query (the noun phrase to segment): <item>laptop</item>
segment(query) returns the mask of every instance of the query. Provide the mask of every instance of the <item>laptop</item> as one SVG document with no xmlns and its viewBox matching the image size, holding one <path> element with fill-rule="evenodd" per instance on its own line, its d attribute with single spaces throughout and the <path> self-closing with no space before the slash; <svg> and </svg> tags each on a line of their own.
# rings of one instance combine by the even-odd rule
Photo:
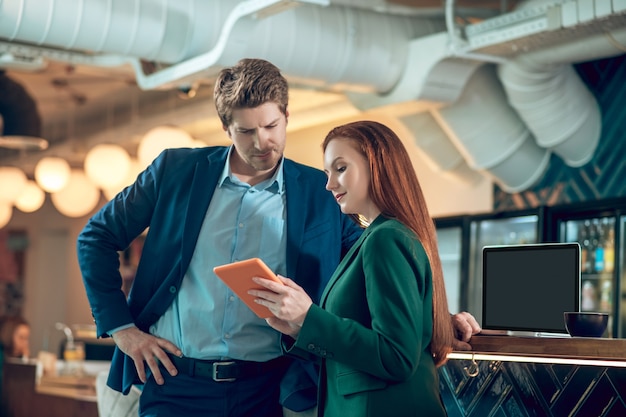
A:
<svg viewBox="0 0 626 417">
<path fill-rule="evenodd" d="M 483 248 L 483 288 L 482 327 L 486 330 L 505 330 L 509 334 L 544 336 L 555 335 L 567 336 L 563 313 L 569 311 L 580 311 L 580 290 L 581 286 L 580 267 L 580 247 L 578 243 L 542 243 L 534 244 L 495 246 L 487 246 Z"/>
</svg>

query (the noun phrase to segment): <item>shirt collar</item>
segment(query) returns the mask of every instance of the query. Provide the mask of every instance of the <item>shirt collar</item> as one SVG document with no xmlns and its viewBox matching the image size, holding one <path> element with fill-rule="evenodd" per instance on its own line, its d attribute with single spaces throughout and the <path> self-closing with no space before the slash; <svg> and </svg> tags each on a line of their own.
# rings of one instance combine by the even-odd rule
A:
<svg viewBox="0 0 626 417">
<path fill-rule="evenodd" d="M 284 176 L 283 171 L 284 157 L 282 157 L 277 168 L 272 177 L 256 185 L 256 186 L 269 191 L 274 191 L 280 194 L 284 194 Z M 231 145 L 228 152 L 225 165 L 218 181 L 218 187 L 223 186 L 225 181 L 229 181 L 231 183 L 238 184 L 242 182 L 235 177 L 230 168 L 230 160 L 232 152 L 234 152 L 234 146 Z"/>
</svg>

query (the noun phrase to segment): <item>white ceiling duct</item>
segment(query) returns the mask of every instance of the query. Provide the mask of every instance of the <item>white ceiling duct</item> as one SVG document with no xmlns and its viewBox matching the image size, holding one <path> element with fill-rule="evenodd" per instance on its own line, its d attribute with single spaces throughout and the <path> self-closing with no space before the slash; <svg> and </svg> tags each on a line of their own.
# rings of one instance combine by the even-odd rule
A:
<svg viewBox="0 0 626 417">
<path fill-rule="evenodd" d="M 423 99 L 447 101 L 449 105 L 431 112 L 471 167 L 485 172 L 507 192 L 517 192 L 528 188 L 541 177 L 549 162 L 549 153 L 539 146 L 555 152 L 570 166 L 582 166 L 591 159 L 600 138 L 601 124 L 600 110 L 594 97 L 575 72 L 570 64 L 619 55 L 626 52 L 626 1 L 597 0 L 549 1 L 540 0 L 525 3 L 521 9 L 465 28 L 469 38 L 467 45 L 452 45 L 451 40 L 458 40 L 452 35 L 444 38 L 438 34 L 412 41 L 412 55 L 405 76 L 409 83 L 400 82 L 394 90 L 384 96 L 356 97 L 355 103 L 366 109 L 400 99 Z M 498 63 L 498 73 L 504 87 L 490 79 L 493 75 L 485 75 L 485 69 L 475 70 L 480 59 Z M 447 170 L 446 161 L 434 158 L 440 169 Z M 429 129 L 429 133 L 438 136 L 438 129 Z M 436 56 L 423 54 L 427 50 L 434 51 Z M 416 136 L 425 132 L 415 131 Z"/>
<path fill-rule="evenodd" d="M 500 65 L 498 73 L 507 93 L 509 103 L 515 108 L 528 127 L 533 133 L 539 145 L 551 149 L 569 165 L 575 167 L 581 166 L 590 161 L 600 138 L 601 130 L 601 116 L 599 107 L 594 97 L 578 76 L 571 65 L 561 65 L 549 68 L 529 70 L 519 63 Z"/>
<path fill-rule="evenodd" d="M 574 42 L 563 43 L 522 54 L 510 61 L 499 66 L 498 73 L 508 97 L 509 102 L 517 111 L 535 137 L 539 145 L 551 149 L 569 165 L 575 167 L 582 166 L 591 160 L 601 135 L 601 116 L 599 106 L 592 94 L 575 72 L 571 64 L 620 55 L 626 51 L 626 28 L 613 29 L 613 24 L 607 24 L 600 33 L 587 36 Z M 614 8 L 610 0 L 592 2 L 579 0 L 570 2 L 554 1 L 546 14 L 548 27 L 572 27 L 590 25 L 602 21 Z M 520 12 L 539 6 L 548 7 L 547 2 L 527 1 L 519 7 Z"/>
<path fill-rule="evenodd" d="M 452 104 L 431 112 L 471 167 L 488 175 L 506 191 L 512 193 L 521 191 L 533 185 L 543 174 L 547 168 L 549 160 L 549 151 L 538 146 L 529 130 L 514 109 L 507 104 L 504 92 L 495 74 L 495 67 L 491 64 L 486 64 L 476 70 L 469 80 L 458 100 Z"/>
<path fill-rule="evenodd" d="M 399 117 L 399 119 L 409 130 L 413 135 L 414 141 L 418 148 L 423 154 L 425 161 L 429 162 L 432 169 L 446 177 L 471 187 L 476 185 L 482 181 L 484 177 L 474 169 L 470 168 L 463 156 L 446 133 L 439 125 L 430 112 L 424 112 Z"/>
<path fill-rule="evenodd" d="M 601 135 L 601 116 L 599 107 L 593 95 L 580 79 L 569 63 L 585 61 L 580 51 L 587 51 L 596 59 L 610 57 L 623 54 L 612 41 L 617 40 L 626 46 L 626 29 L 601 36 L 595 36 L 579 42 L 573 47 L 569 45 L 559 48 L 550 48 L 537 54 L 530 53 L 499 67 L 498 73 L 506 91 L 510 103 L 518 112 L 534 135 L 541 146 L 550 148 L 569 165 L 575 167 L 582 166 L 591 160 Z"/>
<path fill-rule="evenodd" d="M 204 52 L 208 43 L 215 42 L 219 34 L 222 21 L 238 3 L 225 1 L 179 0 L 173 2 L 165 0 L 68 0 L 64 1 L 46 0 L 31 1 L 5 1 L 0 4 L 0 38 L 23 43 L 57 48 L 64 50 L 89 52 L 89 54 L 109 54 L 121 57 L 139 57 L 146 60 L 167 63 L 176 63 Z"/>
<path fill-rule="evenodd" d="M 459 45 L 455 30 L 442 19 L 414 17 L 333 4 L 321 8 L 330 0 L 250 0 L 237 2 L 230 0 L 108 0 L 76 0 L 68 1 L 40 0 L 36 2 L 18 1 L 0 3 L 0 41 L 0 52 L 12 52 L 16 47 L 25 58 L 45 57 L 61 61 L 106 66 L 132 62 L 138 84 L 144 89 L 175 88 L 214 76 L 218 69 L 245 56 L 271 59 L 291 80 L 319 89 L 345 91 L 358 108 L 366 109 L 407 101 L 434 101 L 448 106 L 432 113 L 471 167 L 486 171 L 511 190 L 519 190 L 534 181 L 544 168 L 548 150 L 537 145 L 532 134 L 542 137 L 538 119 L 524 110 L 534 107 L 527 97 L 517 98 L 511 87 L 518 84 L 533 89 L 534 76 L 565 80 L 554 90 L 554 98 L 573 85 L 578 92 L 569 97 L 581 98 L 581 83 L 562 66 L 623 52 L 622 28 L 626 27 L 626 0 L 579 0 L 530 2 L 522 9 L 466 26 L 464 43 Z M 587 99 L 585 108 L 569 111 L 589 113 L 588 131 L 592 131 L 598 117 L 593 99 Z M 581 39 L 603 38 L 607 53 L 599 56 L 594 48 L 581 48 Z M 506 168 L 519 153 L 528 170 L 523 176 Z M 479 138 L 487 140 L 484 146 L 500 154 L 482 157 L 483 148 L 472 143 Z M 499 63 L 510 106 L 494 71 L 492 63 Z M 580 164 L 585 158 L 562 155 L 569 163 Z M 547 139 L 541 143 L 558 153 L 562 150 Z M 476 119 L 460 122 L 462 113 L 475 114 Z M 509 72 L 518 75 L 517 84 L 506 78 Z M 368 0 L 365 7 L 377 8 L 378 0 Z M 453 1 L 448 0 L 446 11 L 452 10 Z M 352 0 L 337 0 L 349 6 Z M 552 111 L 546 106 L 543 116 Z M 447 13 L 448 23 L 455 19 Z"/>
<path fill-rule="evenodd" d="M 336 6 L 322 7 L 304 5 L 259 21 L 246 20 L 243 24 L 251 25 L 245 33 L 233 33 L 224 54 L 223 63 L 232 64 L 242 56 L 254 56 L 267 59 L 276 64 L 292 79 L 323 89 L 351 89 L 384 93 L 392 89 L 403 74 L 407 65 L 408 47 L 410 40 L 440 31 L 445 26 L 442 20 L 421 19 L 404 16 L 379 14 L 368 10 Z"/>
<path fill-rule="evenodd" d="M 144 89 L 173 88 L 215 75 L 216 67 L 232 64 L 244 56 L 262 57 L 275 63 L 287 74 L 321 88 L 354 88 L 383 93 L 394 87 L 405 67 L 409 40 L 443 30 L 444 21 L 376 13 L 370 10 L 337 6 L 321 7 L 328 0 L 252 0 L 236 2 L 229 0 L 181 0 L 174 3 L 164 0 L 116 0 L 105 2 L 98 0 L 78 0 L 63 2 L 41 0 L 35 5 L 31 2 L 0 2 L 0 38 L 24 44 L 21 53 L 37 53 L 29 45 L 59 48 L 75 52 L 64 57 L 69 61 L 95 65 L 133 64 L 138 84 Z M 55 58 L 63 58 L 59 51 L 40 49 L 39 53 L 46 53 Z M 153 70 L 145 72 L 146 61 L 154 62 Z M 302 3 L 299 8 L 287 7 Z"/>
</svg>

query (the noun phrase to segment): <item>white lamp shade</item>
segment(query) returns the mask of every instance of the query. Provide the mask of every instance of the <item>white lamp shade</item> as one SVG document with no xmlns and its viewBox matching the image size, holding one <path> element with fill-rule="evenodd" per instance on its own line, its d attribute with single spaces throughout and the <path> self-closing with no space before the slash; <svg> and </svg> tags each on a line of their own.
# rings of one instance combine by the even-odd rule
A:
<svg viewBox="0 0 626 417">
<path fill-rule="evenodd" d="M 119 145 L 113 144 L 98 144 L 89 150 L 85 158 L 84 165 L 85 173 L 93 183 L 101 188 L 109 188 L 121 185 L 126 178 L 131 164 L 130 157 L 127 151 Z"/>
<path fill-rule="evenodd" d="M 12 216 L 12 211 L 13 209 L 11 203 L 0 201 L 0 229 L 1 229 L 6 226 L 9 222 Z"/>
<path fill-rule="evenodd" d="M 57 192 L 51 194 L 51 199 L 53 204 L 60 213 L 66 216 L 75 218 L 84 216 L 91 212 L 98 204 L 100 196 L 100 191 L 89 179 L 82 170 L 72 169 L 68 183 L 64 188 Z"/>
<path fill-rule="evenodd" d="M 39 209 L 43 204 L 45 200 L 45 194 L 34 181 L 28 180 L 23 192 L 18 197 L 15 201 L 15 206 L 21 211 L 26 213 L 30 213 L 35 211 Z"/>
<path fill-rule="evenodd" d="M 21 169 L 14 167 L 0 167 L 0 201 L 12 204 L 19 195 L 21 194 L 25 187 L 27 182 L 27 178 L 25 174 Z"/>
<path fill-rule="evenodd" d="M 134 183 L 137 177 L 143 168 L 137 159 L 131 157 L 130 162 L 130 169 L 129 169 L 126 177 L 122 183 L 112 187 L 103 187 L 102 191 L 106 199 L 109 200 L 113 199 L 123 188 Z"/>
<path fill-rule="evenodd" d="M 60 157 L 44 157 L 36 165 L 34 173 L 35 179 L 38 185 L 45 191 L 52 193 L 59 191 L 67 184 L 69 179 L 71 170 L 68 162 Z"/>
<path fill-rule="evenodd" d="M 142 139 L 138 147 L 137 153 L 139 161 L 144 167 L 149 165 L 163 150 L 171 148 L 194 147 L 193 138 L 185 131 L 177 127 L 169 126 L 160 126 L 152 129 L 147 132 Z"/>
</svg>

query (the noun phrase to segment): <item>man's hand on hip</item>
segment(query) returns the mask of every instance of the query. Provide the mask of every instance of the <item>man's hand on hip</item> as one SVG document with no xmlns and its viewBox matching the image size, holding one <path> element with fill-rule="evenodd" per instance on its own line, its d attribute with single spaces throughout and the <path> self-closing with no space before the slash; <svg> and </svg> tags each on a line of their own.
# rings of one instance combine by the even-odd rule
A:
<svg viewBox="0 0 626 417">
<path fill-rule="evenodd" d="M 116 344 L 120 350 L 133 359 L 139 377 L 142 382 L 146 383 L 146 378 L 145 363 L 149 367 L 158 385 L 162 385 L 164 380 L 159 367 L 159 361 L 166 368 L 170 375 L 174 376 L 177 375 L 177 370 L 166 353 L 168 352 L 178 356 L 182 356 L 181 350 L 172 343 L 167 340 L 159 338 L 144 332 L 134 326 L 129 328 L 123 329 L 115 332 L 112 336 Z"/>
</svg>

